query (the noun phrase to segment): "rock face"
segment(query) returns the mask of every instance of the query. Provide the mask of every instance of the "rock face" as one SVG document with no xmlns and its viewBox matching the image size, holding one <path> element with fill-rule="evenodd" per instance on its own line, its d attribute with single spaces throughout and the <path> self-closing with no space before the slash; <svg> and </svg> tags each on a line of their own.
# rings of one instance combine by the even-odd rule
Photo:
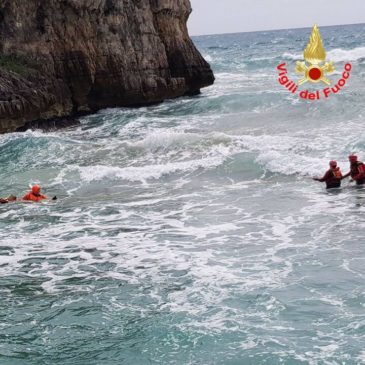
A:
<svg viewBox="0 0 365 365">
<path fill-rule="evenodd" d="M 93 112 L 105 107 L 145 105 L 184 95 L 199 94 L 200 88 L 213 84 L 214 77 L 210 67 L 197 50 L 189 37 L 186 23 L 191 11 L 190 0 L 4 0 L 0 0 L 0 133 L 13 131 L 33 121 Z"/>
</svg>

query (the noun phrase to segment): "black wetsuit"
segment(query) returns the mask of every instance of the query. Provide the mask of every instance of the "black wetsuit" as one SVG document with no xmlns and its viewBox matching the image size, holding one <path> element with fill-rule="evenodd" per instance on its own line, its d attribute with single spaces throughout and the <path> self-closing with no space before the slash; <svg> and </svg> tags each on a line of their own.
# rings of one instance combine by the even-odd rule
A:
<svg viewBox="0 0 365 365">
<path fill-rule="evenodd" d="M 317 181 L 322 182 L 326 182 L 326 188 L 329 189 L 333 188 L 337 188 L 341 187 L 341 179 L 336 177 L 334 171 L 331 169 L 329 169 L 323 177 L 324 178 L 318 179 L 317 180 Z M 339 168 L 337 168 L 338 170 L 339 172 Z"/>
</svg>

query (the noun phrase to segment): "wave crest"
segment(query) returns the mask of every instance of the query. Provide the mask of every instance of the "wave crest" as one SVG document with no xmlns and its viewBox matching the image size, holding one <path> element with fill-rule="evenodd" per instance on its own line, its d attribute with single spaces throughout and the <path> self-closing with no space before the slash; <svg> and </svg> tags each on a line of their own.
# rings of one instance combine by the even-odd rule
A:
<svg viewBox="0 0 365 365">
<path fill-rule="evenodd" d="M 347 50 L 339 48 L 334 49 L 327 52 L 327 60 L 330 60 L 336 62 L 341 62 L 356 61 L 365 58 L 365 47 L 358 47 L 353 49 Z M 300 54 L 284 53 L 282 58 L 294 60 L 298 60 L 303 59 L 303 55 L 301 52 Z"/>
</svg>

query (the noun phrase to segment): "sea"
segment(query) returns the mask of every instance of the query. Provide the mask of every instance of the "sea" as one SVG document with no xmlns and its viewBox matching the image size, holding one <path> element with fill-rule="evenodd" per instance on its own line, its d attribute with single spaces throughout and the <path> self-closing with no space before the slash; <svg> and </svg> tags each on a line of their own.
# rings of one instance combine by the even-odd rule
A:
<svg viewBox="0 0 365 365">
<path fill-rule="evenodd" d="M 306 100 L 292 93 L 279 83 L 277 66 L 285 62 L 290 80 L 297 82 L 303 77 L 295 73 L 296 60 L 303 61 L 303 51 L 309 40 L 311 28 L 302 29 L 193 37 L 194 43 L 214 70 L 217 82 L 197 96 L 180 98 L 149 107 L 109 109 L 82 118 L 80 125 L 53 131 L 38 130 L 0 135 L 0 196 L 22 195 L 37 182 L 50 197 L 56 195 L 59 200 L 38 204 L 17 203 L 0 206 L 0 365 L 262 365 L 340 365 L 365 364 L 365 190 L 344 179 L 342 189 L 326 191 L 324 184 L 312 180 L 312 176 L 323 176 L 331 159 L 337 160 L 344 174 L 349 171 L 348 155 L 354 153 L 365 160 L 365 25 L 319 27 L 329 62 L 334 61 L 335 72 L 328 76 L 333 85 L 339 80 L 347 63 L 352 65 L 350 77 L 339 92 L 319 100 Z M 324 89 L 327 85 L 304 83 L 300 90 Z"/>
</svg>

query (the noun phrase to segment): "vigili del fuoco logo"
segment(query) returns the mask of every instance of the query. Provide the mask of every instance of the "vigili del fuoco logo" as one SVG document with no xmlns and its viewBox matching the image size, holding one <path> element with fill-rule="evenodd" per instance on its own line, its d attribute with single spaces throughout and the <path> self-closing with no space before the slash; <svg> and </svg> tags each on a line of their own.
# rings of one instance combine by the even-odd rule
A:
<svg viewBox="0 0 365 365">
<path fill-rule="evenodd" d="M 277 68 L 279 75 L 278 82 L 293 94 L 298 94 L 301 99 L 314 100 L 319 100 L 322 98 L 327 98 L 334 94 L 338 94 L 345 85 L 351 74 L 352 66 L 350 63 L 346 63 L 341 78 L 333 85 L 331 80 L 327 77 L 335 72 L 335 68 L 332 61 L 326 61 L 326 53 L 318 27 L 314 25 L 310 39 L 308 44 L 304 51 L 304 61 L 297 61 L 295 70 L 297 74 L 302 77 L 297 83 L 289 79 L 288 75 L 288 71 L 286 67 L 286 63 L 281 63 Z M 300 86 L 308 83 L 317 84 L 323 84 L 326 86 L 321 90 L 314 90 L 304 89 L 300 90 Z"/>
</svg>

